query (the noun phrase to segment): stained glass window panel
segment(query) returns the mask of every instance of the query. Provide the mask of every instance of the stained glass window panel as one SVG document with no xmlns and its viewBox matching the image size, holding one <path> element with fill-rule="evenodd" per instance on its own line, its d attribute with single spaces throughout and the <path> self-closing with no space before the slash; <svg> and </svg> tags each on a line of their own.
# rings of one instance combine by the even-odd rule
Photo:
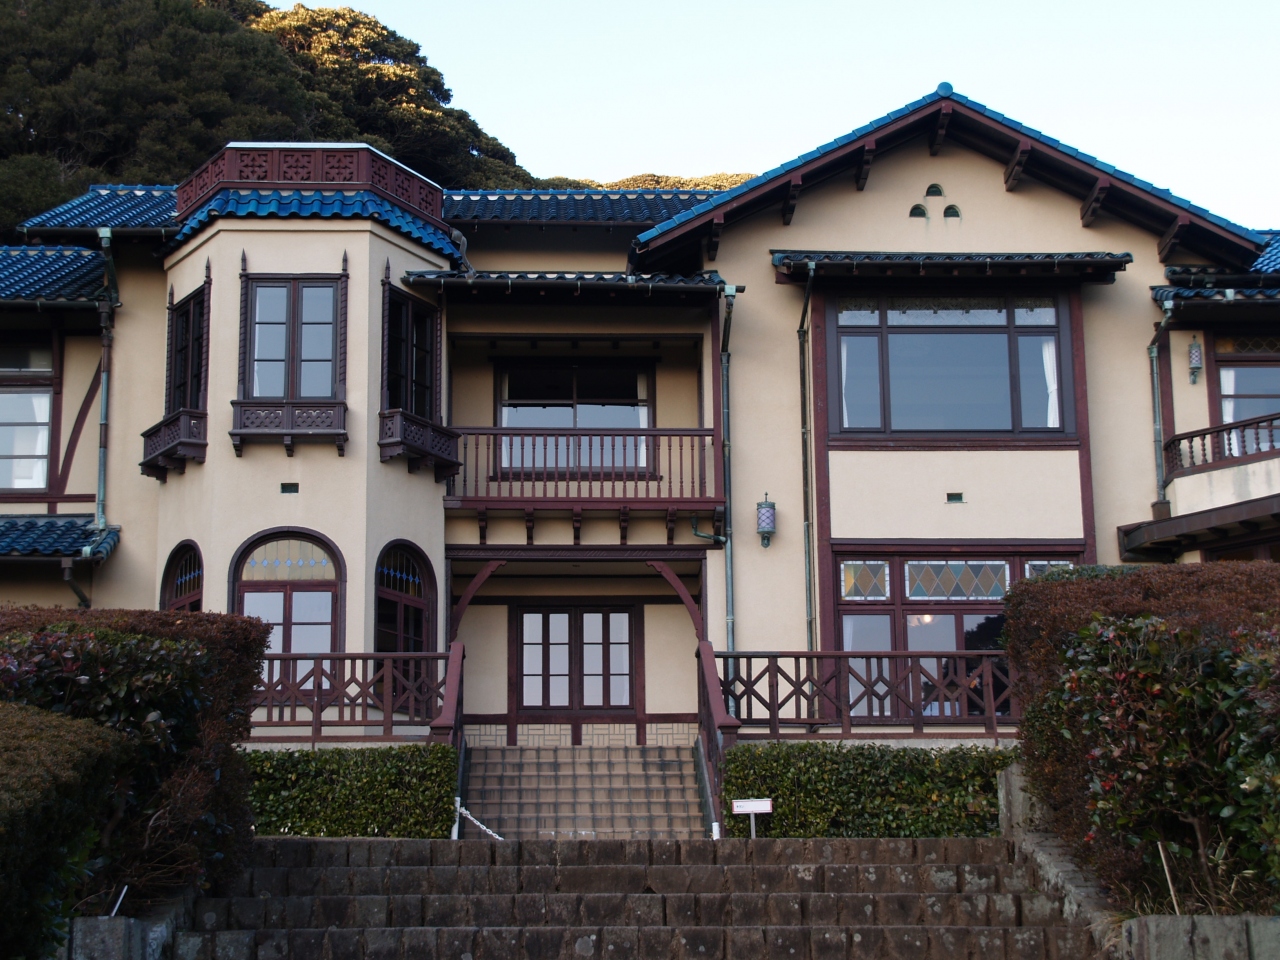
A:
<svg viewBox="0 0 1280 960">
<path fill-rule="evenodd" d="M 906 562 L 906 589 L 908 598 L 924 600 L 1002 600 L 1007 590 L 1009 578 L 1009 565 L 1003 561 L 945 561 L 923 560 Z"/>
<path fill-rule="evenodd" d="M 843 599 L 848 600 L 887 600 L 889 596 L 889 562 L 881 560 L 857 560 L 842 562 L 841 567 L 843 586 Z"/>
<path fill-rule="evenodd" d="M 1024 576 L 1029 577 L 1038 576 L 1046 573 L 1055 568 L 1065 568 L 1069 569 L 1074 566 L 1070 561 L 1064 560 L 1034 560 L 1025 562 L 1024 569 Z"/>
</svg>

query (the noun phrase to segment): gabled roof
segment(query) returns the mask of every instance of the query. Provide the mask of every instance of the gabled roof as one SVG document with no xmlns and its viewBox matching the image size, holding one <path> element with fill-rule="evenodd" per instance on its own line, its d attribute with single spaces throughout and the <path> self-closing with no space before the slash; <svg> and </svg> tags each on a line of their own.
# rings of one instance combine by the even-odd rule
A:
<svg viewBox="0 0 1280 960">
<path fill-rule="evenodd" d="M 23 303 L 42 302 L 72 304 L 90 304 L 109 296 L 105 283 L 106 262 L 101 252 L 82 248 L 51 246 L 36 246 L 24 247 L 0 246 L 0 302 Z"/>
<path fill-rule="evenodd" d="M 119 542 L 120 534 L 118 526 L 99 531 L 92 515 L 64 515 L 51 516 L 27 515 L 0 515 L 0 559 L 18 557 L 80 558 L 101 561 L 109 557 Z"/>
<path fill-rule="evenodd" d="M 45 230 L 50 232 L 67 230 L 90 231 L 105 227 L 126 231 L 141 231 L 149 233 L 174 232 L 177 228 L 175 187 L 160 185 L 108 185 L 91 185 L 88 192 L 46 212 L 25 221 L 20 228 L 26 232 Z"/>
<path fill-rule="evenodd" d="M 1163 236 L 1161 256 L 1180 246 L 1241 267 L 1254 261 L 1269 238 L 1219 216 L 959 94 L 944 82 L 936 91 L 668 219 L 636 237 L 632 257 L 635 262 L 652 261 L 659 248 L 698 239 L 723 223 L 784 199 L 784 223 L 801 190 L 855 165 L 861 190 L 878 154 L 924 134 L 928 136 L 932 153 L 950 140 L 1006 163 L 1006 189 L 1013 189 L 1024 174 L 1084 200 L 1081 220 L 1087 225 L 1101 209 Z"/>
<path fill-rule="evenodd" d="M 478 221 L 653 224 L 664 221 L 715 197 L 719 191 L 705 190 L 650 191 L 625 190 L 534 191 L 445 191 L 442 217 L 449 221 Z"/>
<path fill-rule="evenodd" d="M 335 192 L 314 190 L 270 191 L 228 189 L 220 191 L 186 218 L 170 244 L 174 247 L 192 237 L 213 219 L 220 217 L 279 217 L 360 218 L 376 220 L 442 254 L 457 264 L 462 263 L 462 255 L 453 242 L 443 231 L 370 191 Z"/>
</svg>

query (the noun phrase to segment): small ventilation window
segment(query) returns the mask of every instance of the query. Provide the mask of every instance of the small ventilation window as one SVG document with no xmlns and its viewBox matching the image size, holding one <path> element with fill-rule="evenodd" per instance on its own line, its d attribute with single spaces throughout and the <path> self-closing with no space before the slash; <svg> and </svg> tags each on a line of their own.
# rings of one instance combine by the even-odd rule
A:
<svg viewBox="0 0 1280 960">
<path fill-rule="evenodd" d="M 920 204 L 916 204 L 911 207 L 909 217 L 916 218 L 927 218 L 927 212 L 924 206 Z"/>
<path fill-rule="evenodd" d="M 960 218 L 961 214 L 957 205 L 948 205 L 944 211 L 944 218 Z"/>
<path fill-rule="evenodd" d="M 944 195 L 943 191 L 940 185 L 936 183 L 933 183 L 928 186 L 925 192 L 925 197 L 940 197 Z"/>
</svg>

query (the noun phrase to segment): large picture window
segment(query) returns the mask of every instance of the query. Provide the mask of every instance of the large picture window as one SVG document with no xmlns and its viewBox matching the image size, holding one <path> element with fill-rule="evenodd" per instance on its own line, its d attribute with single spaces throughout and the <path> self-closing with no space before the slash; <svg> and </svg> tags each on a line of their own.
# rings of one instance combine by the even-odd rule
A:
<svg viewBox="0 0 1280 960">
<path fill-rule="evenodd" d="M 400 409 L 425 419 L 433 419 L 433 346 L 435 322 L 433 307 L 392 291 L 387 304 L 385 396 L 382 407 L 387 410 Z"/>
<path fill-rule="evenodd" d="M 1072 405 L 1066 401 L 1064 351 L 1069 338 L 1062 335 L 1057 299 L 1051 296 L 933 297 L 903 296 L 835 297 L 828 315 L 833 361 L 833 431 L 852 435 L 907 432 L 917 434 L 1002 433 L 1034 435 L 1060 433 L 1074 428 Z"/>
<path fill-rule="evenodd" d="M 247 369 L 247 395 L 253 399 L 319 400 L 336 398 L 338 379 L 338 280 L 315 279 L 268 280 L 254 280 L 250 288 L 250 312 Z"/>
<path fill-rule="evenodd" d="M 591 710 L 633 711 L 634 646 L 632 625 L 633 613 L 628 609 L 558 609 L 520 610 L 519 617 L 520 706 L 525 709 L 566 711 Z"/>
</svg>

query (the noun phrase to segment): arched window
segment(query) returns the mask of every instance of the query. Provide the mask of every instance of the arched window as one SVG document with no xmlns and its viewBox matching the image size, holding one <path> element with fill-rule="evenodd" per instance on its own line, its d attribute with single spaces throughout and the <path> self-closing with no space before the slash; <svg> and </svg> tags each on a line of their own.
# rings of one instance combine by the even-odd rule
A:
<svg viewBox="0 0 1280 960">
<path fill-rule="evenodd" d="M 948 205 L 944 210 L 944 218 L 960 218 L 961 214 L 957 205 Z"/>
<path fill-rule="evenodd" d="M 377 563 L 375 574 L 376 614 L 376 631 L 375 648 L 376 652 L 430 652 L 435 650 L 435 626 L 436 594 L 435 581 L 429 562 L 420 552 L 407 544 L 394 543 L 385 548 Z"/>
<path fill-rule="evenodd" d="M 940 185 L 936 183 L 933 183 L 928 186 L 925 192 L 925 197 L 939 197 L 944 195 L 943 191 Z"/>
<path fill-rule="evenodd" d="M 324 653 L 339 650 L 341 569 L 328 548 L 317 541 L 296 535 L 262 540 L 240 551 L 235 587 L 238 609 L 243 615 L 260 618 L 272 626 L 268 653 Z"/>
<path fill-rule="evenodd" d="M 914 218 L 927 218 L 927 210 L 922 204 L 916 204 L 911 207 L 909 214 L 909 217 Z"/>
<path fill-rule="evenodd" d="M 174 549 L 166 565 L 162 589 L 162 609 L 174 611 L 198 612 L 202 610 L 203 584 L 203 564 L 200 552 L 196 545 L 190 542 L 181 544 Z"/>
</svg>

